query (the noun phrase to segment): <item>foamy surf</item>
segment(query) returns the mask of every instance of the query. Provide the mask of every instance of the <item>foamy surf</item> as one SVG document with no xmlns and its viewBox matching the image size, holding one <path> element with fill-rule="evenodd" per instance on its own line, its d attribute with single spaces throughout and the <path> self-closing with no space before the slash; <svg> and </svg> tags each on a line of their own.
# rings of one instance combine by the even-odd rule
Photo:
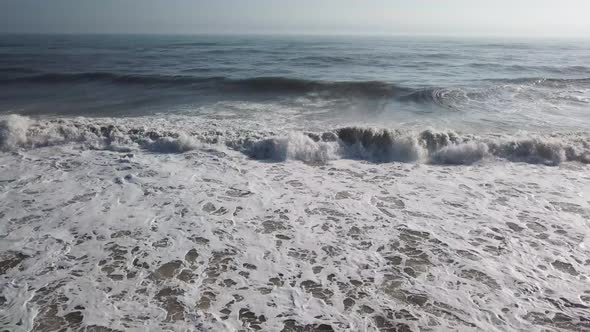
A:
<svg viewBox="0 0 590 332">
<path fill-rule="evenodd" d="M 183 117 L 98 119 L 84 118 L 33 119 L 14 116 L 2 119 L 0 163 L 0 220 L 1 324 L 10 331 L 48 330 L 127 331 L 162 330 L 364 331 L 463 330 L 493 331 L 541 329 L 575 331 L 590 329 L 586 314 L 590 305 L 588 219 L 590 215 L 588 166 L 581 159 L 586 148 L 583 134 L 547 135 L 543 138 L 483 137 L 446 131 L 422 130 L 415 131 L 346 127 L 318 132 L 256 129 L 259 123 L 240 122 L 240 130 L 229 121 Z"/>
</svg>

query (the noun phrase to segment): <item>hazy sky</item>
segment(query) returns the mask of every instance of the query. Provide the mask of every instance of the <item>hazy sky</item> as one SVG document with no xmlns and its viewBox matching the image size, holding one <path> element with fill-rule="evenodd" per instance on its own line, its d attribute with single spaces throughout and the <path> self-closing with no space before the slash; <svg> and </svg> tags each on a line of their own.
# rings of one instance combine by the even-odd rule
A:
<svg viewBox="0 0 590 332">
<path fill-rule="evenodd" d="M 590 37 L 590 0 L 347 0 L 0 0 L 0 32 L 87 33 L 284 33 L 351 34 L 425 34 L 444 35 L 551 36 Z"/>
</svg>

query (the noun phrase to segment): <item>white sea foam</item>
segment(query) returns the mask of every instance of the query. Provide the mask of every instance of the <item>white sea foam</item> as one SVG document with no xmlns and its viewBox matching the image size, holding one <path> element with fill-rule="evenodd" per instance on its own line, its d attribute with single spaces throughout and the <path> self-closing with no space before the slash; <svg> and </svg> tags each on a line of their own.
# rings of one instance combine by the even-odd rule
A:
<svg viewBox="0 0 590 332">
<path fill-rule="evenodd" d="M 587 164 L 564 162 L 557 167 L 500 160 L 484 141 L 465 141 L 458 134 L 368 135 L 364 141 L 347 144 L 332 130 L 322 136 L 295 132 L 282 134 L 251 130 L 218 130 L 218 123 L 188 123 L 190 119 L 171 121 L 62 119 L 52 122 L 30 120 L 26 134 L 13 128 L 26 128 L 17 117 L 9 126 L 11 147 L 19 147 L 0 155 L 0 237 L 2 325 L 12 331 L 93 328 L 139 331 L 146 330 L 296 330 L 376 331 L 381 330 L 470 330 L 493 331 L 549 329 L 578 331 L 590 328 L 584 316 L 590 306 L 589 261 L 590 180 Z M 383 150 L 386 156 L 410 156 L 410 162 L 380 164 L 378 143 L 391 139 L 405 145 Z M 539 152 L 545 160 L 564 155 Z M 428 163 L 457 165 L 445 167 Z"/>
</svg>

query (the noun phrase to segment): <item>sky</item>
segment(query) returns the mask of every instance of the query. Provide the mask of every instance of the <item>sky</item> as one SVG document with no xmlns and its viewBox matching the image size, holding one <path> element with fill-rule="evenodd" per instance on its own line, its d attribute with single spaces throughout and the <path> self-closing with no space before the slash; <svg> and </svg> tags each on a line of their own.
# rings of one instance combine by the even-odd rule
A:
<svg viewBox="0 0 590 332">
<path fill-rule="evenodd" d="M 206 34 L 323 34 L 434 35 L 568 37 L 590 37 L 590 0 L 354 0 L 0 0 L 0 33 L 117 33 Z"/>
</svg>

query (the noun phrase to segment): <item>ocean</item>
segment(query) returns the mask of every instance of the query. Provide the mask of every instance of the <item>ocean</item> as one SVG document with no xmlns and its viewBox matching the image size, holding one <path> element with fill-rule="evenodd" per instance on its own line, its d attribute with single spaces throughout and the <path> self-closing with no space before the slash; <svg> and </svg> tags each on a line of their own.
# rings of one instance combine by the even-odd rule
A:
<svg viewBox="0 0 590 332">
<path fill-rule="evenodd" d="M 0 327 L 8 331 L 468 331 L 590 331 L 590 41 L 568 40 L 414 37 L 60 35 L 1 35 L 0 42 Z"/>
</svg>

